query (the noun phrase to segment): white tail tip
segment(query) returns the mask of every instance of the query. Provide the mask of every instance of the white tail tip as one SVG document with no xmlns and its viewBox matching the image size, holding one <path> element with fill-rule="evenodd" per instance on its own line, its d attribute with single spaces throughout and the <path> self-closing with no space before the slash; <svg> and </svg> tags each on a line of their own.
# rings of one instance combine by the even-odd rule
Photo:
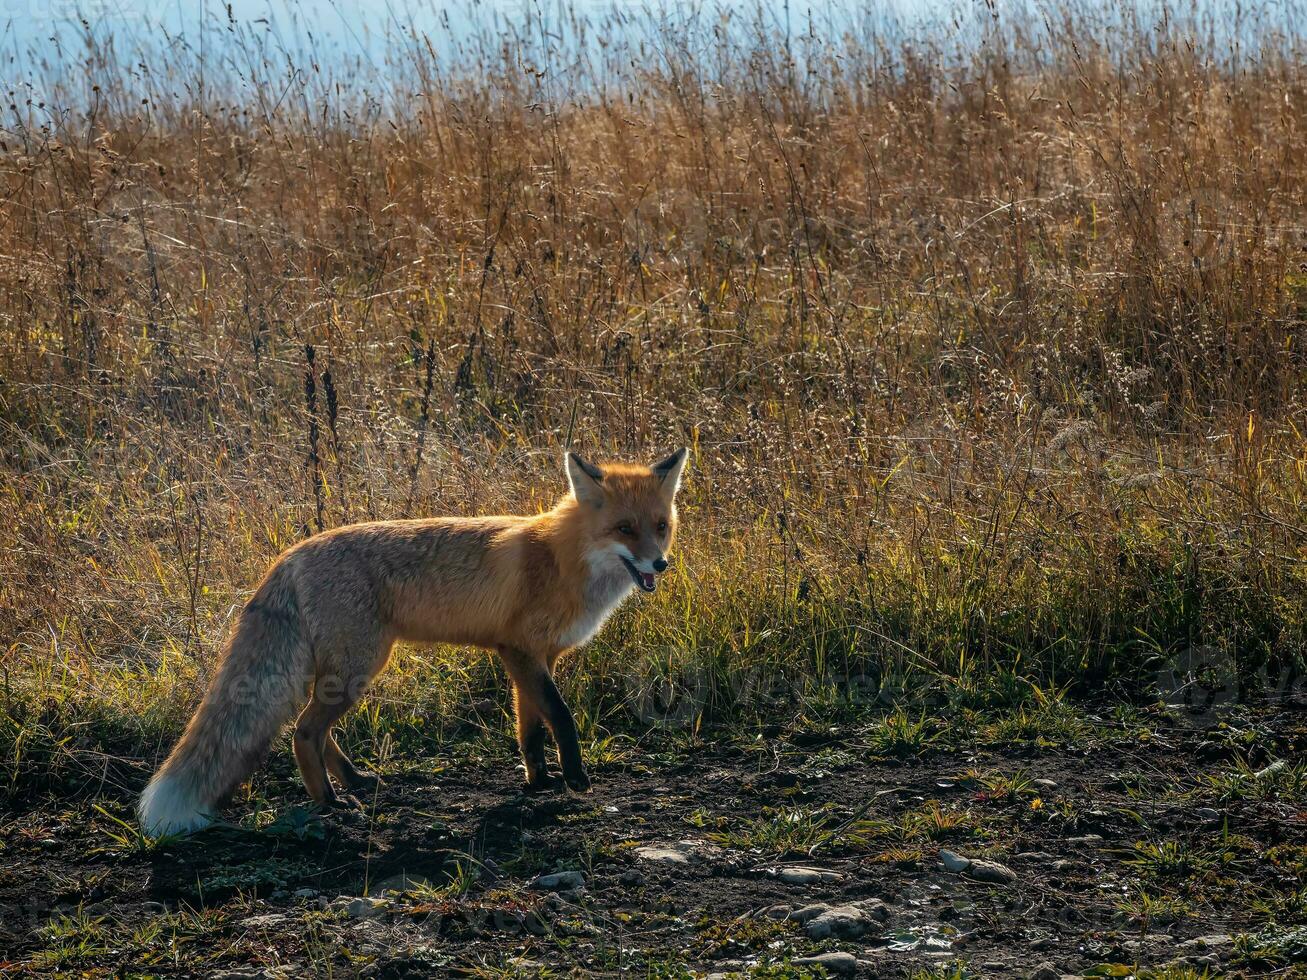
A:
<svg viewBox="0 0 1307 980">
<path fill-rule="evenodd" d="M 213 822 L 213 815 L 173 776 L 157 775 L 147 786 L 142 795 L 138 807 L 138 819 L 143 830 L 151 836 L 188 833 L 205 828 Z"/>
</svg>

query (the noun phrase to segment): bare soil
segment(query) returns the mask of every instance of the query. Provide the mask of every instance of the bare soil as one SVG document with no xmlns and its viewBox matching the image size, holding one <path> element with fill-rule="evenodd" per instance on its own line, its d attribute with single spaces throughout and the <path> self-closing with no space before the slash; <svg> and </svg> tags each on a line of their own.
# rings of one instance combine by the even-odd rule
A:
<svg viewBox="0 0 1307 980">
<path fill-rule="evenodd" d="M 658 736 L 593 771 L 592 793 L 526 796 L 509 761 L 465 755 L 393 765 L 380 791 L 355 809 L 313 814 L 281 755 L 256 786 L 270 812 L 251 817 L 261 801 L 237 801 L 228 814 L 243 821 L 150 849 L 137 847 L 112 815 L 129 821 L 129 794 L 14 793 L 0 811 L 0 972 L 262 976 L 313 973 L 386 977 L 437 975 L 674 975 L 742 970 L 838 950 L 855 955 L 859 976 L 896 977 L 960 960 L 979 976 L 1076 975 L 1108 963 L 1140 968 L 1178 962 L 1224 974 L 1261 975 L 1284 964 L 1258 961 L 1230 937 L 1259 932 L 1298 891 L 1307 854 L 1307 812 L 1301 797 L 1259 792 L 1255 775 L 1221 784 L 1210 777 L 1300 756 L 1307 737 L 1304 712 L 1283 710 L 1205 729 L 1163 724 L 1120 732 L 1106 721 L 1074 744 L 932 748 L 913 758 L 875 757 L 857 725 L 728 735 L 691 744 Z M 871 899 L 883 902 L 886 915 L 857 936 L 814 939 L 786 912 L 816 903 L 839 906 Z M 1001 862 L 1018 876 L 1010 885 L 975 880 L 942 867 L 939 848 Z M 785 884 L 776 871 L 795 865 L 837 873 L 816 883 Z M 581 871 L 581 888 L 531 888 L 538 874 Z M 1173 914 L 1131 915 L 1139 891 L 1171 900 Z M 680 852 L 685 863 L 640 855 L 651 844 Z"/>
</svg>

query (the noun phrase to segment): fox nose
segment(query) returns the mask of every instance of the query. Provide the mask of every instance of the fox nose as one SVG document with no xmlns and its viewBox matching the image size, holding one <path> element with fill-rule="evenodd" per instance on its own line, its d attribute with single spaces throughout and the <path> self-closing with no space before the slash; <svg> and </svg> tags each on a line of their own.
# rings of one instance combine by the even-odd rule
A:
<svg viewBox="0 0 1307 980">
<path fill-rule="evenodd" d="M 668 568 L 668 563 L 664 558 L 655 559 L 652 564 L 655 572 L 660 573 L 664 572 Z"/>
</svg>

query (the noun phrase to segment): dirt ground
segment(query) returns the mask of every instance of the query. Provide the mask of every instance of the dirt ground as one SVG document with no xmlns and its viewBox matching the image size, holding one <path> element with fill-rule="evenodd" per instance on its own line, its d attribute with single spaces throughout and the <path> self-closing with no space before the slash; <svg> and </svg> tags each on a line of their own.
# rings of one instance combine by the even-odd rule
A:
<svg viewBox="0 0 1307 980">
<path fill-rule="evenodd" d="M 916 753 L 886 755 L 859 725 L 772 730 L 693 740 L 651 737 L 594 762 L 590 794 L 524 795 L 509 759 L 470 753 L 394 764 L 374 799 L 321 815 L 308 810 L 282 752 L 257 787 L 264 799 L 236 801 L 228 811 L 235 824 L 155 846 L 133 837 L 129 795 L 18 794 L 0 806 L 0 972 L 262 976 L 598 975 L 677 976 L 734 972 L 775 977 L 851 973 L 868 977 L 1130 975 L 1175 963 L 1191 968 L 1170 976 L 1289 974 L 1304 953 L 1302 877 L 1307 866 L 1307 814 L 1300 761 L 1307 738 L 1307 712 L 1282 709 L 1198 728 L 1154 720 L 1123 725 L 1092 715 L 1074 736 L 974 743 L 942 737 Z M 941 848 L 982 863 L 955 872 L 941 862 Z M 795 962 L 833 952 L 820 966 Z M 539 876 L 574 871 L 559 883 Z"/>
</svg>

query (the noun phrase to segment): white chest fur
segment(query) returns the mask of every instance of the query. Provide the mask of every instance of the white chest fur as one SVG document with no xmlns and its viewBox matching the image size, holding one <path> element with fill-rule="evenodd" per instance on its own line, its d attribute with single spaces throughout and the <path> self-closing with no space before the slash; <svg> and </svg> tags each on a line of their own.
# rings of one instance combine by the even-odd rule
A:
<svg viewBox="0 0 1307 980">
<path fill-rule="evenodd" d="M 630 595 L 634 588 L 630 575 L 621 567 L 613 569 L 610 562 L 605 566 L 597 562 L 592 567 L 593 571 L 586 588 L 586 602 L 583 611 L 561 637 L 559 642 L 565 647 L 579 646 L 588 642 L 622 601 Z"/>
</svg>

